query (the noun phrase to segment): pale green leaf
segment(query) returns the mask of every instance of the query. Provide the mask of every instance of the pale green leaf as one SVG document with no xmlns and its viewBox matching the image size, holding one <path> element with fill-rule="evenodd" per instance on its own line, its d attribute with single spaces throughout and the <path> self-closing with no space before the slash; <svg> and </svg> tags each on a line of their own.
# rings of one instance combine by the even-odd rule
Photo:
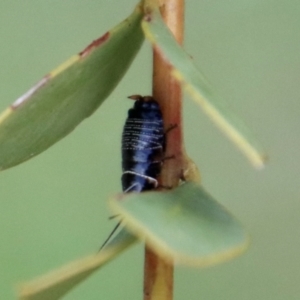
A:
<svg viewBox="0 0 300 300">
<path fill-rule="evenodd" d="M 115 237 L 111 239 L 99 253 L 73 262 L 48 274 L 47 274 L 29 282 L 23 284 L 19 292 L 19 300 L 56 300 L 62 297 L 76 286 L 87 278 L 106 263 L 118 255 L 124 250 L 135 242 L 136 238 L 129 233 L 123 228 Z"/>
<path fill-rule="evenodd" d="M 156 192 L 134 193 L 120 195 L 111 199 L 110 205 L 114 212 L 118 214 L 122 219 L 125 227 L 140 238 L 144 238 L 147 244 L 156 252 L 165 259 L 180 264 L 201 267 L 218 263 L 227 260 L 236 256 L 243 252 L 248 246 L 248 237 L 240 223 L 209 195 L 199 184 L 191 183 L 186 183 L 171 191 Z"/>
<path fill-rule="evenodd" d="M 142 25 L 146 38 L 152 43 L 155 48 L 173 67 L 172 72 L 173 76 L 180 82 L 181 82 L 186 90 L 194 100 L 198 103 L 211 119 L 237 146 L 248 158 L 252 162 L 255 167 L 259 168 L 263 167 L 266 158 L 259 144 L 250 131 L 226 105 L 214 91 L 212 87 L 205 77 L 195 66 L 190 57 L 176 41 L 172 34 L 166 26 L 162 18 L 154 1 L 146 1 L 145 8 L 148 14 L 143 19 Z"/>
<path fill-rule="evenodd" d="M 123 76 L 140 48 L 144 39 L 140 24 L 142 15 L 142 9 L 138 6 L 130 17 L 92 43 L 81 52 L 48 74 L 32 88 L 15 102 L 0 115 L 0 169 L 5 169 L 18 164 L 40 153 L 71 132 L 79 123 L 92 114 L 112 91 Z"/>
</svg>

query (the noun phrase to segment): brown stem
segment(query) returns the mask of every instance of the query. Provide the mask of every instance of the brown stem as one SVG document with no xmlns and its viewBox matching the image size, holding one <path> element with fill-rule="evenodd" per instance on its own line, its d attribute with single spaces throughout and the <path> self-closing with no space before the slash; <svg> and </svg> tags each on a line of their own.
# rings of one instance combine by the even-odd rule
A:
<svg viewBox="0 0 300 300">
<path fill-rule="evenodd" d="M 182 110 L 181 87 L 170 74 L 171 66 L 163 58 L 158 51 L 154 49 L 153 53 L 153 96 L 160 104 L 163 113 L 166 130 L 170 125 L 177 124 L 177 127 L 168 134 L 167 139 L 167 145 L 166 156 L 175 156 L 175 159 L 166 160 L 164 164 L 161 176 L 161 184 L 164 186 L 176 186 L 183 168 L 183 140 L 181 123 L 182 119 L 181 114 Z M 144 283 L 144 300 L 173 300 L 173 264 L 167 263 L 154 253 L 150 249 L 146 247 L 145 252 Z M 182 44 L 183 40 L 184 12 L 184 0 L 162 0 L 161 12 L 165 22 L 175 37 L 178 43 Z"/>
</svg>

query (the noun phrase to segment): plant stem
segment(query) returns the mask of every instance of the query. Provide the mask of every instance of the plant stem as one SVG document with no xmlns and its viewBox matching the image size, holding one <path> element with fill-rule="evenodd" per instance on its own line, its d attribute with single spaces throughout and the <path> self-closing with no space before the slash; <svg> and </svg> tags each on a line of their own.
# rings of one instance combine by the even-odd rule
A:
<svg viewBox="0 0 300 300">
<path fill-rule="evenodd" d="M 172 67 L 163 58 L 157 50 L 153 49 L 153 96 L 160 104 L 164 118 L 165 129 L 174 124 L 178 126 L 167 135 L 167 142 L 166 157 L 175 155 L 175 159 L 170 159 L 165 161 L 161 175 L 161 185 L 174 187 L 178 184 L 179 178 L 183 169 L 183 141 L 181 121 L 182 106 L 181 87 L 171 75 L 170 71 Z M 146 246 L 145 253 L 144 280 L 144 300 L 173 300 L 173 264 L 163 260 L 148 248 Z M 172 32 L 178 42 L 182 45 L 183 39 L 184 13 L 184 0 L 162 0 L 161 3 L 161 12 L 166 24 Z"/>
</svg>

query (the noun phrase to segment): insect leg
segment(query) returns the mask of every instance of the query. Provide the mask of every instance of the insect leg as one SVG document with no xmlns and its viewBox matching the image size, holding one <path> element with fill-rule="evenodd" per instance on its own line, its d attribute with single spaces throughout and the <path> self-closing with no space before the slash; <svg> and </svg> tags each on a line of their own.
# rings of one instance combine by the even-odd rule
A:
<svg viewBox="0 0 300 300">
<path fill-rule="evenodd" d="M 165 129 L 164 135 L 167 135 L 169 132 L 178 127 L 178 124 L 170 124 L 166 130 Z"/>
<path fill-rule="evenodd" d="M 166 160 L 174 159 L 177 157 L 174 155 L 169 155 L 171 156 L 167 156 L 163 157 L 161 161 L 164 162 Z"/>
</svg>

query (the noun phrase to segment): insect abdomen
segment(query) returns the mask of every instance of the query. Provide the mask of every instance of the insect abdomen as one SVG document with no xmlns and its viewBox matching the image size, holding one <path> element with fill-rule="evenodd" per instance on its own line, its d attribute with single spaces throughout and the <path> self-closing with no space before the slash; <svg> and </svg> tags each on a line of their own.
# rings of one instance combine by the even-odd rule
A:
<svg viewBox="0 0 300 300">
<path fill-rule="evenodd" d="M 129 97 L 136 100 L 133 108 L 128 111 L 128 117 L 125 124 L 122 137 L 122 165 L 123 171 L 122 180 L 123 192 L 134 191 L 138 192 L 155 188 L 157 185 L 157 177 L 160 172 L 164 153 L 164 145 L 165 141 L 162 115 L 159 105 L 152 97 L 133 96 Z"/>
</svg>

